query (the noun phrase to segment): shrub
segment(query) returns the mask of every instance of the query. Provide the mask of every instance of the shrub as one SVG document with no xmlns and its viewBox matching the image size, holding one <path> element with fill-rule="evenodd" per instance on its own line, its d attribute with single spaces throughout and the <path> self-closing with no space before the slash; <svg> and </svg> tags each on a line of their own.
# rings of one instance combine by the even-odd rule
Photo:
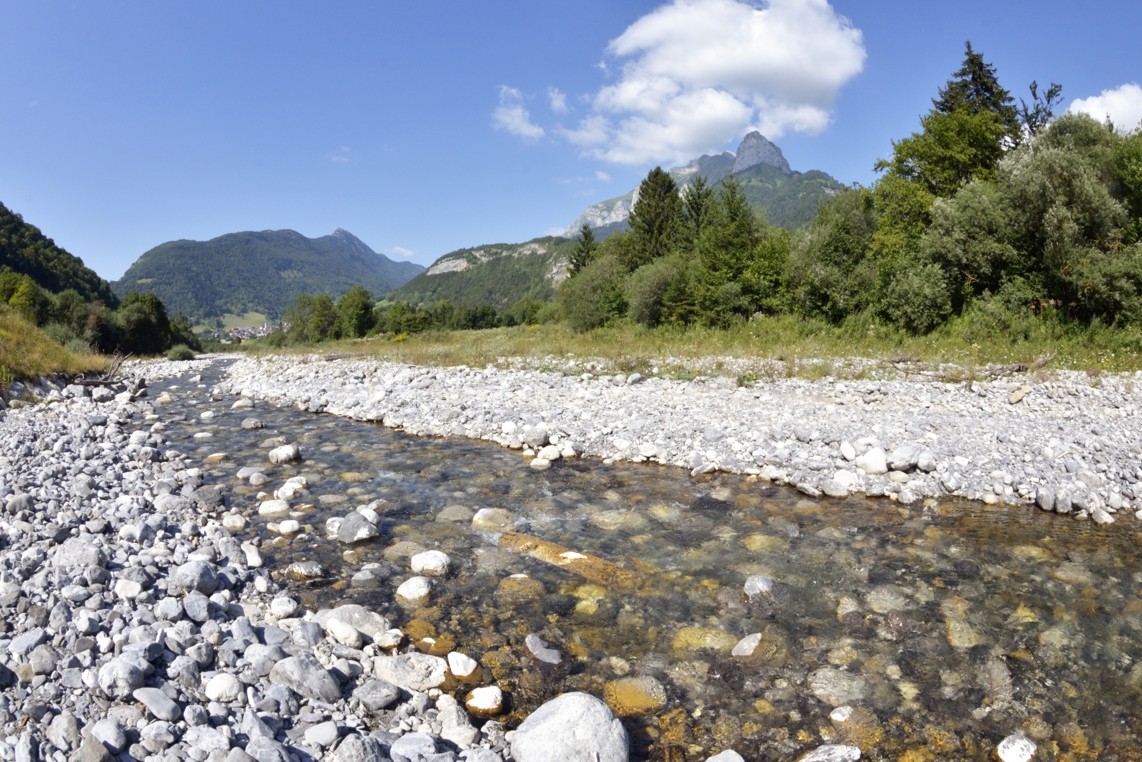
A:
<svg viewBox="0 0 1142 762">
<path fill-rule="evenodd" d="M 166 354 L 167 359 L 171 361 L 187 361 L 197 359 L 193 350 L 185 344 L 179 344 L 170 348 Z"/>
<path fill-rule="evenodd" d="M 641 267 L 632 273 L 627 282 L 625 292 L 629 316 L 638 323 L 650 327 L 658 326 L 665 318 L 666 296 L 671 286 L 678 276 L 679 256 L 670 256 L 652 262 Z"/>
<path fill-rule="evenodd" d="M 592 262 L 578 274 L 564 283 L 561 288 L 558 297 L 571 328 L 577 331 L 586 331 L 603 325 L 625 313 L 627 307 L 624 292 L 625 270 L 616 256 L 603 256 Z"/>
<path fill-rule="evenodd" d="M 930 262 L 900 269 L 888 287 L 880 309 L 886 318 L 900 327 L 914 334 L 923 334 L 929 332 L 944 322 L 952 314 L 952 306 L 944 273 L 939 266 Z"/>
</svg>

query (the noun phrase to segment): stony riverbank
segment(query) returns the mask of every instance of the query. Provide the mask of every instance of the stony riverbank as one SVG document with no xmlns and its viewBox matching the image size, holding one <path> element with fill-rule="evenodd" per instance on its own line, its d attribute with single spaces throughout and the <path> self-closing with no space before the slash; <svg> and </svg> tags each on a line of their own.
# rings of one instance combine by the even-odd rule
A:
<svg viewBox="0 0 1142 762">
<path fill-rule="evenodd" d="M 474 720 L 463 705 L 495 715 L 498 688 L 455 683 L 474 663 L 458 651 L 443 658 L 411 650 L 402 632 L 382 616 L 354 604 L 320 612 L 306 611 L 275 581 L 255 542 L 241 542 L 232 534 L 246 523 L 222 489 L 205 483 L 200 465 L 167 445 L 162 405 L 155 405 L 139 379 L 114 389 L 43 384 L 22 390 L 40 401 L 0 412 L 0 724 L 0 759 L 332 760 L 549 761 L 552 744 L 599 753 L 598 759 L 626 760 L 627 733 L 602 701 L 584 694 L 566 694 L 540 708 L 509 736 L 500 722 Z M 169 369 L 152 365 L 153 376 Z"/>
<path fill-rule="evenodd" d="M 554 458 L 573 456 L 669 464 L 700 473 L 724 470 L 791 485 L 811 496 L 863 494 L 910 504 L 928 498 L 951 496 L 992 503 L 1021 503 L 1103 524 L 1142 515 L 1142 442 L 1139 432 L 1142 380 L 1139 374 L 1094 376 L 1062 371 L 955 384 L 918 376 L 874 379 L 778 378 L 741 385 L 730 377 L 711 375 L 690 380 L 600 372 L 592 363 L 553 360 L 554 370 L 422 367 L 351 358 L 269 357 L 238 360 L 229 370 L 227 386 L 234 394 L 383 424 L 415 434 L 480 438 L 527 451 L 533 467 L 542 468 Z"/>
<path fill-rule="evenodd" d="M 549 760 L 556 746 L 597 751 L 600 759 L 627 759 L 627 736 L 604 703 L 583 694 L 570 694 L 542 707 L 516 731 L 470 715 L 495 701 L 494 686 L 465 682 L 463 643 L 445 657 L 415 652 L 395 622 L 356 606 L 309 612 L 278 583 L 282 570 L 265 569 L 258 542 L 239 542 L 249 505 L 204 480 L 202 464 L 172 448 L 163 433 L 175 420 L 160 398 L 137 381 L 114 389 L 48 386 L 28 390 L 44 402 L 0 413 L 0 745 L 2 759 L 136 759 Z M 239 411 L 252 398 L 386 423 L 414 434 L 474 436 L 530 452 L 520 467 L 544 468 L 555 458 L 577 456 L 668 463 L 699 473 L 721 469 L 793 484 L 806 493 L 886 495 L 904 504 L 947 493 L 992 502 L 1030 502 L 1100 522 L 1132 519 L 1142 493 L 1134 379 L 1063 374 L 1031 380 L 956 385 L 900 380 L 776 380 L 743 387 L 718 376 L 687 381 L 591 372 L 580 364 L 556 371 L 422 368 L 346 359 L 236 359 L 215 398 Z M 136 364 L 138 379 L 193 372 L 209 362 Z M 858 759 L 857 747 L 827 744 L 802 759 Z M 1026 741 L 1015 734 L 1005 743 L 1019 753 Z M 728 750 L 718 762 L 742 758 Z"/>
</svg>

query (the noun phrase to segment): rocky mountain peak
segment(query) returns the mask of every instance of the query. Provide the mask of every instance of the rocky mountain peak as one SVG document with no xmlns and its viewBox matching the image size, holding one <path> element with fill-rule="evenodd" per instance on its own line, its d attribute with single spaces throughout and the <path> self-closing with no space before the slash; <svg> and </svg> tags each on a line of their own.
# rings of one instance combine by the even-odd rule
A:
<svg viewBox="0 0 1142 762">
<path fill-rule="evenodd" d="M 760 164 L 771 166 L 785 173 L 790 173 L 791 169 L 780 148 L 766 138 L 759 131 L 752 131 L 745 136 L 738 148 L 732 171 L 735 174 Z"/>
</svg>

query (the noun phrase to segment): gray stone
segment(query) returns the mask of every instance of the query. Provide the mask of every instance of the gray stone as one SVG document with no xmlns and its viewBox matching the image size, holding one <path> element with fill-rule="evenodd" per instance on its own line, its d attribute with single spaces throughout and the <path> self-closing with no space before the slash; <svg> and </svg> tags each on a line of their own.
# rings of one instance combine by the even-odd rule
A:
<svg viewBox="0 0 1142 762">
<path fill-rule="evenodd" d="M 525 644 L 528 650 L 534 658 L 542 663 L 554 666 L 562 663 L 562 656 L 559 651 L 551 647 L 537 635 L 532 633 L 526 636 L 525 640 Z"/>
<path fill-rule="evenodd" d="M 191 560 L 177 567 L 170 575 L 170 586 L 174 589 L 182 592 L 197 591 L 208 596 L 212 594 L 218 589 L 219 581 L 214 565 L 208 562 L 200 560 Z"/>
<path fill-rule="evenodd" d="M 379 536 L 379 531 L 376 525 L 371 522 L 361 513 L 354 511 L 343 518 L 337 530 L 337 538 L 341 543 L 352 544 L 370 540 Z"/>
<path fill-rule="evenodd" d="M 275 448 L 270 451 L 268 455 L 270 462 L 276 464 L 283 464 L 301 461 L 301 454 L 300 449 L 297 444 L 290 443 Z"/>
<path fill-rule="evenodd" d="M 388 619 L 381 615 L 359 604 L 344 604 L 332 609 L 323 609 L 316 614 L 314 620 L 324 627 L 330 619 L 337 619 L 351 626 L 371 639 L 375 639 L 392 627 Z"/>
<path fill-rule="evenodd" d="M 177 703 L 159 689 L 154 687 L 141 687 L 132 692 L 132 696 L 141 703 L 158 719 L 171 722 L 177 721 L 181 715 L 181 709 Z"/>
<path fill-rule="evenodd" d="M 847 671 L 830 667 L 825 667 L 816 670 L 809 675 L 808 682 L 811 692 L 822 702 L 834 707 L 849 704 L 859 703 L 867 695 L 867 685 L 862 678 Z"/>
<path fill-rule="evenodd" d="M 851 745 L 833 744 L 825 744 L 807 754 L 798 758 L 798 762 L 857 762 L 861 757 L 861 752 L 859 748 Z"/>
<path fill-rule="evenodd" d="M 324 749 L 332 747 L 337 741 L 339 737 L 339 729 L 337 723 L 331 720 L 311 726 L 305 730 L 303 736 L 306 744 Z"/>
<path fill-rule="evenodd" d="M 77 719 L 74 714 L 65 710 L 53 717 L 47 728 L 45 735 L 52 744 L 65 752 L 77 748 L 82 740 Z"/>
<path fill-rule="evenodd" d="M 903 444 L 894 448 L 891 453 L 887 456 L 887 462 L 889 469 L 897 471 L 910 471 L 916 467 L 923 450 L 919 445 L 913 444 Z"/>
<path fill-rule="evenodd" d="M 90 733 L 92 737 L 108 749 L 112 754 L 117 754 L 125 749 L 129 740 L 125 730 L 119 722 L 111 718 L 104 718 L 95 722 L 90 728 Z"/>
<path fill-rule="evenodd" d="M 330 762 L 389 762 L 390 758 L 385 747 L 376 738 L 354 734 L 350 734 L 344 738 L 334 751 L 329 756 Z"/>
<path fill-rule="evenodd" d="M 447 673 L 447 663 L 444 658 L 417 652 L 392 656 L 378 656 L 374 661 L 374 670 L 377 677 L 404 688 L 417 691 L 426 691 L 440 686 L 445 681 Z"/>
<path fill-rule="evenodd" d="M 359 685 L 353 692 L 352 697 L 368 710 L 372 712 L 383 710 L 397 703 L 401 696 L 401 689 L 386 680 L 374 679 Z"/>
<path fill-rule="evenodd" d="M 516 762 L 579 762 L 583 760 L 595 760 L 599 762 L 626 762 L 629 758 L 629 742 L 625 728 L 602 700 L 585 693 L 573 692 L 560 695 L 542 705 L 525 719 L 515 731 L 511 743 L 511 752 Z"/>
<path fill-rule="evenodd" d="M 341 689 L 339 684 L 329 671 L 323 667 L 311 653 L 302 653 L 295 656 L 286 658 L 276 664 L 269 673 L 269 680 L 273 683 L 286 686 L 303 697 L 330 702 L 337 701 L 341 696 Z"/>
<path fill-rule="evenodd" d="M 435 740 L 430 736 L 424 733 L 417 732 L 403 735 L 393 743 L 389 750 L 389 756 L 393 762 L 420 762 L 435 754 L 437 750 Z"/>
<path fill-rule="evenodd" d="M 298 757 L 291 755 L 288 747 L 272 738 L 261 736 L 249 738 L 243 753 L 257 762 L 291 762 Z M 226 757 L 228 761 L 234 758 L 234 752 L 240 750 L 232 749 L 231 756 Z"/>
<path fill-rule="evenodd" d="M 857 457 L 853 462 L 855 466 L 863 470 L 866 474 L 873 475 L 885 474 L 888 470 L 887 456 L 882 448 L 877 447 L 873 447 Z"/>
<path fill-rule="evenodd" d="M 136 659 L 120 656 L 109 661 L 100 668 L 97 674 L 97 681 L 101 691 L 111 699 L 122 700 L 130 698 L 135 690 L 143 686 L 145 675 L 144 669 L 140 665 Z"/>
<path fill-rule="evenodd" d="M 744 758 L 734 750 L 727 750 L 707 758 L 706 762 L 745 762 Z"/>
<path fill-rule="evenodd" d="M 211 615 L 211 602 L 209 598 L 199 591 L 195 590 L 186 595 L 182 602 L 183 608 L 187 617 L 194 622 L 203 623 L 210 619 Z"/>
</svg>

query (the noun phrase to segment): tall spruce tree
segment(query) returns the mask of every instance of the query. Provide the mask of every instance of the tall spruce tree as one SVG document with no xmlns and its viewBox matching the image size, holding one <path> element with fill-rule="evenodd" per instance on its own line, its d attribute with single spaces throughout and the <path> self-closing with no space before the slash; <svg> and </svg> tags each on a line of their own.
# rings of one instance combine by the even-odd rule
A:
<svg viewBox="0 0 1142 762">
<path fill-rule="evenodd" d="M 996 114 L 1010 138 L 1017 143 L 1021 134 L 1018 111 L 1011 93 L 1000 85 L 995 67 L 984 59 L 982 54 L 974 50 L 970 41 L 965 41 L 965 55 L 961 67 L 938 93 L 938 97 L 933 100 L 934 111 L 943 114 L 951 114 L 962 109 L 973 115 L 987 110 Z"/>
<path fill-rule="evenodd" d="M 569 255 L 569 273 L 572 277 L 577 274 L 591 262 L 597 250 L 597 245 L 592 228 L 585 222 L 580 228 L 576 237 L 576 243 Z"/>
<path fill-rule="evenodd" d="M 714 211 L 715 200 L 714 191 L 704 176 L 700 174 L 682 190 L 682 215 L 684 226 L 684 239 L 688 245 L 692 245 L 701 236 L 703 229 L 707 226 Z"/>
<path fill-rule="evenodd" d="M 660 167 L 655 167 L 640 184 L 637 201 L 632 209 L 629 220 L 632 233 L 631 245 L 626 252 L 624 264 L 628 270 L 632 271 L 667 254 L 677 245 L 681 228 L 681 211 L 682 203 L 674 178 Z"/>
</svg>

